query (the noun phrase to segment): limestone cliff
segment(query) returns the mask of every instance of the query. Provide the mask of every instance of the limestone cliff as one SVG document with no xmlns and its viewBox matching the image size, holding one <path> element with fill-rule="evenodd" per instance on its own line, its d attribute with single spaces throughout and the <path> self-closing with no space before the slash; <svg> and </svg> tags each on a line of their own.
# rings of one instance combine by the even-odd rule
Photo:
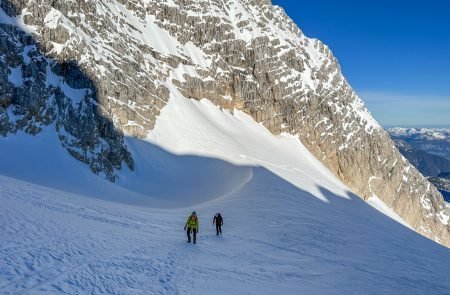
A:
<svg viewBox="0 0 450 295">
<path fill-rule="evenodd" d="M 104 173 L 114 181 L 114 169 L 120 169 L 123 161 L 132 168 L 132 161 L 123 142 L 123 133 L 144 138 L 153 127 L 157 116 L 171 96 L 178 95 L 194 99 L 208 99 L 224 108 L 243 110 L 276 134 L 285 132 L 297 135 L 306 147 L 357 194 L 366 199 L 376 195 L 393 209 L 418 232 L 450 247 L 449 208 L 438 192 L 398 151 L 384 130 L 377 124 L 343 76 L 338 63 L 328 47 L 318 40 L 307 38 L 282 10 L 265 0 L 177 0 L 52 0 L 12 0 L 0 2 L 4 12 L 0 32 L 1 71 L 0 76 L 0 132 L 4 137 L 21 129 L 34 135 L 45 125 L 55 124 L 64 146 L 77 158 L 89 164 L 94 172 Z"/>
</svg>

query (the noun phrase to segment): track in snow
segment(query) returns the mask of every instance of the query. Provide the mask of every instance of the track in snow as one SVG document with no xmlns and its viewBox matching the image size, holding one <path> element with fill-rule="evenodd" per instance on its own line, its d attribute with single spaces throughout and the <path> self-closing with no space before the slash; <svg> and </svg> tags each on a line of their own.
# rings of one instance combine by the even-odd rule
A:
<svg viewBox="0 0 450 295">
<path fill-rule="evenodd" d="M 0 294 L 17 294 L 281 294 L 360 293 L 367 294 L 446 294 L 450 288 L 450 281 L 444 279 L 450 271 L 450 251 L 419 235 L 376 210 L 354 195 L 306 150 L 296 138 L 286 135 L 275 137 L 245 114 L 236 111 L 232 114 L 221 110 L 208 101 L 197 102 L 172 97 L 146 142 L 127 140 L 137 164 L 135 171 L 121 171 L 119 183 L 112 184 L 93 174 L 82 164 L 74 160 L 62 149 L 49 128 L 34 138 L 21 134 L 0 140 Z M 187 216 L 194 208 L 201 219 L 198 245 L 187 244 L 183 227 Z M 213 215 L 219 211 L 224 214 L 224 237 L 216 237 L 212 222 Z M 185 186 L 176 186 L 184 181 Z"/>
<path fill-rule="evenodd" d="M 77 196 L 44 188 L 3 177 L 0 195 L 2 207 L 0 235 L 5 238 L 0 251 L 0 289 L 7 294 L 82 293 L 93 294 L 209 294 L 213 290 L 218 294 L 289 294 L 302 292 L 327 293 L 337 290 L 344 293 L 425 293 L 432 294 L 445 293 L 449 286 L 448 280 L 441 279 L 450 269 L 446 262 L 450 257 L 448 250 L 418 235 L 376 211 L 354 195 L 350 200 L 323 190 L 330 203 L 326 203 L 291 185 L 263 168 L 255 168 L 252 180 L 237 192 L 197 207 L 201 223 L 198 245 L 187 244 L 182 226 L 190 209 L 156 209 L 134 207 Z M 225 217 L 224 236 L 216 237 L 212 225 L 212 216 L 220 209 Z"/>
</svg>

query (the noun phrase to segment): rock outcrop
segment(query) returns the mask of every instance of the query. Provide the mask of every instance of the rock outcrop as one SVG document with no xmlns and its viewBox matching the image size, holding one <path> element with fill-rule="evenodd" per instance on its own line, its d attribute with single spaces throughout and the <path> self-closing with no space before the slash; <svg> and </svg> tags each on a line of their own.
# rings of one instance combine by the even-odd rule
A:
<svg viewBox="0 0 450 295">
<path fill-rule="evenodd" d="M 64 146 L 77 158 L 90 164 L 95 172 L 104 171 L 113 180 L 114 169 L 119 169 L 122 161 L 132 167 L 132 161 L 123 143 L 121 132 L 143 138 L 152 129 L 160 111 L 172 94 L 194 99 L 207 99 L 224 108 L 243 110 L 275 134 L 285 132 L 297 135 L 306 147 L 357 194 L 366 199 L 377 195 L 418 232 L 450 247 L 449 208 L 438 192 L 397 150 L 387 134 L 375 121 L 342 75 L 338 62 L 328 47 L 318 40 L 308 38 L 283 11 L 266 0 L 231 1 L 207 0 L 97 0 L 12 0 L 2 2 L 1 7 L 11 17 L 1 27 L 0 48 L 2 68 L 0 75 L 0 132 L 4 136 L 19 129 L 34 134 L 43 126 L 55 122 Z M 78 102 L 63 87 L 69 87 L 77 93 L 83 88 L 84 94 Z M 21 48 L 9 49 L 18 37 Z M 86 126 L 90 126 L 88 140 L 84 140 Z M 35 39 L 35 43 L 27 43 L 28 35 Z M 60 83 L 50 83 L 49 79 L 62 79 Z M 107 149 L 106 153 L 98 151 L 98 146 Z M 34 82 L 27 85 L 30 75 Z"/>
<path fill-rule="evenodd" d="M 21 131 L 33 135 L 39 134 L 45 126 L 53 125 L 62 145 L 75 158 L 89 165 L 90 169 L 97 174 L 104 174 L 106 178 L 112 181 L 116 180 L 115 169 L 121 169 L 124 162 L 132 170 L 133 161 L 124 144 L 122 131 L 116 129 L 104 109 L 98 101 L 97 90 L 95 85 L 78 66 L 76 60 L 63 60 L 58 62 L 43 54 L 42 44 L 35 41 L 34 37 L 19 29 L 21 20 L 4 18 L 10 23 L 0 23 L 0 136 L 7 136 Z M 14 12 L 14 6 L 9 6 L 3 1 L 0 6 L 7 12 Z"/>
</svg>

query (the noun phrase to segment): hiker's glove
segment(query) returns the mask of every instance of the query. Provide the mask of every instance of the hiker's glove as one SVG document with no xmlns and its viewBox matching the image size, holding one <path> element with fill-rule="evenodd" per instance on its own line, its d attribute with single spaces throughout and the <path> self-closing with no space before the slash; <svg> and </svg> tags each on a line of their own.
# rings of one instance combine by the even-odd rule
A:
<svg viewBox="0 0 450 295">
<path fill-rule="evenodd" d="M 186 230 L 186 226 L 185 225 L 184 230 Z"/>
</svg>

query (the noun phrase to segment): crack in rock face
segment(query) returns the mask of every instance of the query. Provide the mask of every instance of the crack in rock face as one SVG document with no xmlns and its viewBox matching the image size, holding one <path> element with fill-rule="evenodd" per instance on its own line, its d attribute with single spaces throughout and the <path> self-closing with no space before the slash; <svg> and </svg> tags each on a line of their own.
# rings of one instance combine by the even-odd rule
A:
<svg viewBox="0 0 450 295">
<path fill-rule="evenodd" d="M 63 146 L 77 159 L 88 164 L 93 172 L 104 175 L 113 182 L 117 178 L 115 171 L 126 165 L 133 170 L 133 161 L 123 139 L 124 134 L 144 138 L 153 128 L 159 113 L 173 94 L 192 99 L 208 99 L 222 108 L 243 110 L 275 134 L 286 133 L 297 135 L 303 144 L 344 183 L 362 198 L 379 197 L 418 232 L 446 246 L 450 246 L 450 231 L 447 222 L 450 209 L 439 193 L 397 150 L 386 132 L 377 124 L 341 73 L 339 64 L 328 47 L 318 40 L 306 37 L 282 9 L 265 0 L 241 1 L 110 0 L 91 1 L 1 0 L 1 7 L 8 18 L 0 26 L 0 134 L 4 137 L 21 130 L 33 135 L 38 133 L 46 126 L 54 126 Z"/>
</svg>

